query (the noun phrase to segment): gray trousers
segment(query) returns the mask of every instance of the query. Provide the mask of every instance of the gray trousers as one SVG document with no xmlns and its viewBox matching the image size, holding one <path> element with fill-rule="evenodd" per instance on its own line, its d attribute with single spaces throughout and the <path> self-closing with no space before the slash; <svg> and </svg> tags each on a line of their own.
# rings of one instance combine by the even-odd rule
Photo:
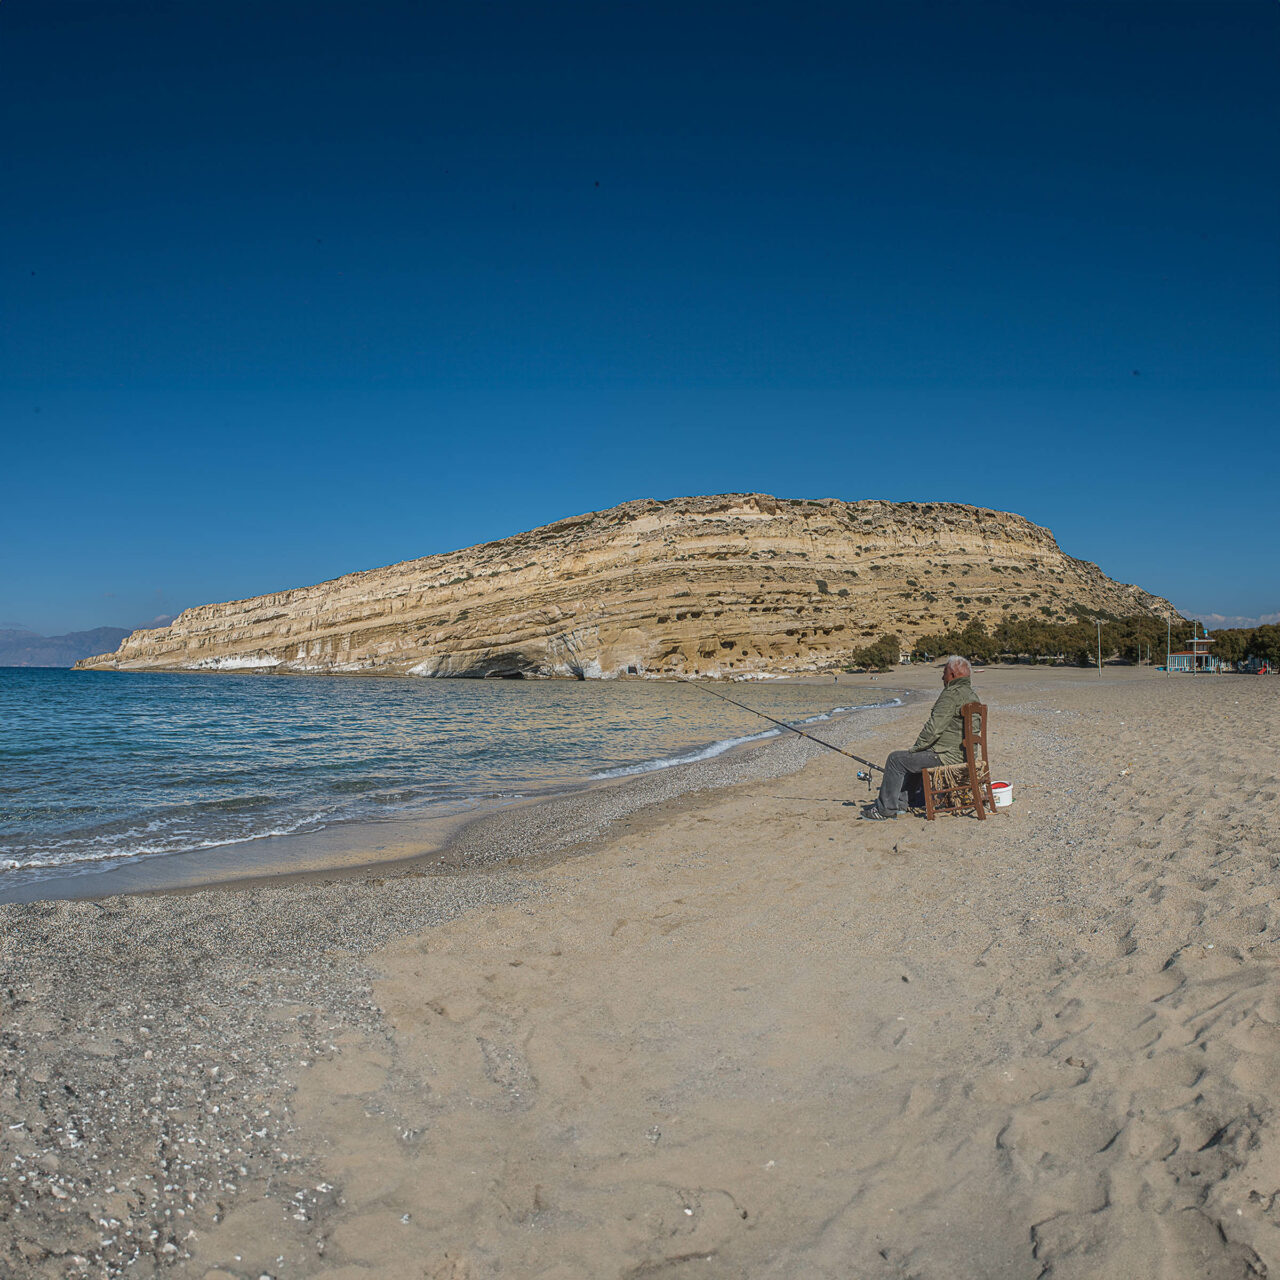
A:
<svg viewBox="0 0 1280 1280">
<path fill-rule="evenodd" d="M 876 805 L 882 813 L 890 816 L 906 811 L 908 806 L 907 782 L 909 775 L 918 775 L 923 769 L 935 767 L 941 763 L 936 751 L 926 750 L 921 752 L 899 751 L 892 752 L 886 760 L 883 779 Z"/>
</svg>

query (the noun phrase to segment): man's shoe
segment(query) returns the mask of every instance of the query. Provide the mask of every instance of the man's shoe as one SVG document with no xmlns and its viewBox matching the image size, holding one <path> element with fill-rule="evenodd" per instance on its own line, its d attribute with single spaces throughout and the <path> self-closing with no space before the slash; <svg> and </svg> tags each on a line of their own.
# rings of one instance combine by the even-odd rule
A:
<svg viewBox="0 0 1280 1280">
<path fill-rule="evenodd" d="M 861 813 L 861 818 L 865 820 L 882 821 L 894 820 L 897 815 L 888 815 L 879 810 L 878 806 L 873 803 L 864 807 Z"/>
</svg>

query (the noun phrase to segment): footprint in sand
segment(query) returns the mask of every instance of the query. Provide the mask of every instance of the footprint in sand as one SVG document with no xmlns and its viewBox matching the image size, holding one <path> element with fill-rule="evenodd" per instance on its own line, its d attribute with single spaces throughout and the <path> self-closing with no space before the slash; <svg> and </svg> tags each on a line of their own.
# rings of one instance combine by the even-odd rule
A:
<svg viewBox="0 0 1280 1280">
<path fill-rule="evenodd" d="M 1012 1104 L 1026 1102 L 1041 1096 L 1077 1086 L 1087 1078 L 1087 1070 L 1081 1067 L 1039 1058 L 1010 1061 L 1001 1065 L 979 1079 L 973 1089 L 973 1096 L 981 1101 Z"/>
<path fill-rule="evenodd" d="M 999 1147 L 1016 1153 L 1029 1166 L 1047 1162 L 1074 1165 L 1108 1148 L 1119 1134 L 1121 1126 L 1106 1112 L 1063 1098 L 1048 1098 L 1029 1103 L 1015 1112 L 1009 1123 L 996 1139 Z"/>
</svg>

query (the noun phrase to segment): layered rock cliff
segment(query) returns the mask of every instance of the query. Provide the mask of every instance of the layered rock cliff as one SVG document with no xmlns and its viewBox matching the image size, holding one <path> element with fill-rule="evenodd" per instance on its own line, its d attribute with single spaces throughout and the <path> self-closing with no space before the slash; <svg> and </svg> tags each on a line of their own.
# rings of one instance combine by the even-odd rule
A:
<svg viewBox="0 0 1280 1280">
<path fill-rule="evenodd" d="M 1178 617 L 1170 602 L 1108 578 L 1095 565 L 1063 554 L 1050 532 L 1016 515 L 958 504 L 776 499 L 762 494 L 635 501 L 476 547 L 348 575 L 313 586 L 186 610 L 167 628 L 134 632 L 111 654 L 84 660 L 77 668 L 406 673 L 425 676 L 575 676 L 733 674 L 811 670 L 830 665 L 885 630 L 908 640 L 962 623 L 965 615 L 994 622 L 1005 609 L 1064 619 L 1074 605 L 1115 613 Z"/>
</svg>

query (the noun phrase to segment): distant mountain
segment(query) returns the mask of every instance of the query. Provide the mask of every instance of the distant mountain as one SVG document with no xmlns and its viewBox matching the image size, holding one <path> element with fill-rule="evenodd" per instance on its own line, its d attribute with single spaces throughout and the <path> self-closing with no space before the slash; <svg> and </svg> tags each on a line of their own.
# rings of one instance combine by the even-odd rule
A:
<svg viewBox="0 0 1280 1280">
<path fill-rule="evenodd" d="M 80 660 L 115 648 L 132 632 L 128 629 L 113 627 L 102 627 L 89 630 L 48 637 L 23 629 L 0 629 L 0 666 L 41 667 L 69 668 Z"/>
</svg>

